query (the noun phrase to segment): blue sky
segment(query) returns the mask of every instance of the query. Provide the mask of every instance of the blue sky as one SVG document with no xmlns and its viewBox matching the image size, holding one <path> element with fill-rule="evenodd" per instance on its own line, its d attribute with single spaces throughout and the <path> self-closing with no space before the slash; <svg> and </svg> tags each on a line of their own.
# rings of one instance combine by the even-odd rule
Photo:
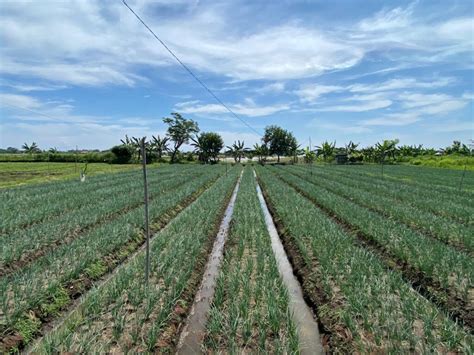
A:
<svg viewBox="0 0 474 355">
<path fill-rule="evenodd" d="M 259 1 L 239 1 L 129 0 L 129 4 L 188 66 L 235 112 L 259 132 L 271 123 L 292 130 L 302 145 L 330 140 L 341 146 L 351 140 L 365 146 L 384 139 L 399 138 L 402 144 L 421 144 L 432 147 L 446 146 L 456 139 L 467 143 L 473 138 L 474 60 L 474 9 L 471 1 Z M 197 121 L 202 131 L 217 131 L 223 136 L 226 144 L 242 138 L 249 147 L 260 137 L 226 112 L 182 69 L 124 6 L 118 1 L 2 1 L 0 5 L 0 147 L 20 147 L 23 142 L 35 141 L 44 149 L 55 146 L 61 149 L 70 149 L 74 147 L 106 149 L 118 143 L 125 134 L 139 136 L 166 133 L 161 118 L 175 111 Z"/>
</svg>

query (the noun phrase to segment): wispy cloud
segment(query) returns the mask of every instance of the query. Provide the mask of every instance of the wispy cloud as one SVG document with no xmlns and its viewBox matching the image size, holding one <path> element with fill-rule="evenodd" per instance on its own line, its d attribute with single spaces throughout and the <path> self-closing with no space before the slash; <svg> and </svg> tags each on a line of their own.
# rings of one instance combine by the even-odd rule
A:
<svg viewBox="0 0 474 355">
<path fill-rule="evenodd" d="M 303 103 L 309 103 L 313 102 L 323 95 L 328 93 L 339 92 L 345 90 L 344 87 L 332 85 L 318 85 L 304 84 L 299 89 L 294 91 L 294 92 L 300 99 Z"/>
<path fill-rule="evenodd" d="M 286 104 L 265 105 L 263 106 L 256 105 L 252 100 L 247 100 L 244 104 L 240 103 L 236 104 L 230 104 L 229 107 L 237 114 L 245 116 L 254 117 L 267 116 L 282 111 L 288 110 L 290 106 Z M 204 104 L 199 101 L 189 101 L 176 104 L 175 107 L 178 112 L 203 115 L 229 114 L 225 107 L 219 104 Z"/>
</svg>

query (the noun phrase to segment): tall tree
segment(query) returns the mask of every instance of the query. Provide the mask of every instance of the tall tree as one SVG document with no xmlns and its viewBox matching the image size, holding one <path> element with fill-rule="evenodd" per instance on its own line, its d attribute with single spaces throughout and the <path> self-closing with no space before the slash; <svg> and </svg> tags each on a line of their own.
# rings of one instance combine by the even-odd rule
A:
<svg viewBox="0 0 474 355">
<path fill-rule="evenodd" d="M 172 118 L 167 117 L 163 118 L 163 122 L 168 125 L 167 136 L 171 140 L 173 141 L 173 149 L 171 155 L 171 162 L 174 163 L 176 162 L 176 157 L 180 147 L 184 144 L 187 144 L 194 134 L 197 134 L 199 131 L 198 123 L 190 119 L 186 119 L 178 113 L 172 113 Z"/>
<path fill-rule="evenodd" d="M 278 162 L 280 162 L 280 157 L 284 155 L 291 155 L 291 151 L 293 147 L 297 144 L 296 140 L 292 133 L 276 125 L 266 126 L 264 136 L 262 139 L 263 143 L 269 148 L 269 153 L 277 155 Z"/>
<path fill-rule="evenodd" d="M 195 153 L 197 153 L 200 161 L 204 163 L 217 163 L 219 160 L 218 154 L 224 146 L 223 138 L 218 134 L 213 132 L 204 132 L 195 138 L 191 138 L 193 142 L 192 144 L 195 148 Z"/>
</svg>

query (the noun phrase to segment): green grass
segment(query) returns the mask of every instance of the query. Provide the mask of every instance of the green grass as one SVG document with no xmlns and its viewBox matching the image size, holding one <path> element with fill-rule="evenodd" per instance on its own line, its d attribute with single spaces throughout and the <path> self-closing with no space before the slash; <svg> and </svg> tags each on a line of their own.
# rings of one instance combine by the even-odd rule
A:
<svg viewBox="0 0 474 355">
<path fill-rule="evenodd" d="M 79 179 L 81 169 L 85 167 L 84 163 L 61 163 L 53 162 L 49 163 L 45 162 L 0 162 L 0 188 L 10 187 L 29 184 L 41 183 L 58 180 L 71 179 Z M 105 173 L 113 173 L 141 168 L 139 164 L 118 164 L 96 163 L 90 163 L 87 167 L 87 176 L 90 176 Z M 160 164 L 153 164 L 150 166 L 156 166 Z"/>
<path fill-rule="evenodd" d="M 465 165 L 467 170 L 474 171 L 474 157 L 460 156 L 456 156 L 452 155 L 450 156 L 424 156 L 412 158 L 405 162 L 404 163 L 411 165 L 415 165 L 420 166 L 441 168 L 454 169 L 464 169 Z"/>
</svg>

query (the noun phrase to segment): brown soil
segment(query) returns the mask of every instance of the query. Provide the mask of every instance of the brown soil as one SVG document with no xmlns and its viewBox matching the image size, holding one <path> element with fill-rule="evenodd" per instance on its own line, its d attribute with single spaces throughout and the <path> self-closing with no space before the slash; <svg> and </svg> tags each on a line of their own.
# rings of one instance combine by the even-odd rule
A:
<svg viewBox="0 0 474 355">
<path fill-rule="evenodd" d="M 438 307 L 442 309 L 446 315 L 456 322 L 464 325 L 467 331 L 472 332 L 474 325 L 474 304 L 468 300 L 461 299 L 453 289 L 446 289 L 437 281 L 422 272 L 406 262 L 397 257 L 387 249 L 362 232 L 356 227 L 343 220 L 337 215 L 321 204 L 304 191 L 293 184 L 283 180 L 277 175 L 280 179 L 296 190 L 296 191 L 309 200 L 349 234 L 355 237 L 353 242 L 362 247 L 368 249 L 379 257 L 384 263 L 388 270 L 395 270 L 399 271 L 405 281 L 410 284 L 415 291 L 432 302 Z"/>
<path fill-rule="evenodd" d="M 362 207 L 363 207 L 388 219 L 392 219 L 394 218 L 401 224 L 432 239 L 445 244 L 455 249 L 460 252 L 465 253 L 471 256 L 474 256 L 474 253 L 467 248 L 462 242 L 454 240 L 447 240 L 440 238 L 435 234 L 431 231 L 423 227 L 413 224 L 408 223 L 390 215 L 388 212 L 381 211 L 367 204 L 359 202 L 354 201 L 350 196 L 347 196 L 329 187 L 321 186 L 323 188 L 343 198 L 348 199 L 353 203 Z M 302 179 L 311 184 L 317 185 L 318 184 L 310 180 L 305 176 L 291 171 L 290 173 Z M 322 177 L 323 179 L 327 179 L 326 177 Z"/>
<path fill-rule="evenodd" d="M 139 207 L 144 203 L 141 201 L 125 207 L 116 211 L 107 214 L 96 221 L 82 226 L 79 226 L 69 232 L 61 238 L 53 241 L 48 245 L 43 246 L 43 247 L 29 252 L 25 252 L 21 257 L 22 258 L 0 268 L 0 278 L 11 274 L 22 268 L 51 251 L 60 246 L 71 243 L 75 239 L 88 232 L 89 231 L 116 219 L 134 209 Z M 152 201 L 160 195 L 155 194 L 148 199 Z M 181 184 L 171 186 L 170 188 L 172 189 L 181 185 Z"/>
<path fill-rule="evenodd" d="M 145 236 L 143 231 L 137 229 L 137 234 L 126 244 L 119 247 L 108 255 L 104 256 L 101 260 L 105 264 L 106 272 L 96 278 L 92 279 L 87 275 L 83 274 L 73 280 L 68 281 L 64 286 L 68 293 L 69 297 L 69 303 L 62 308 L 60 313 L 63 314 L 69 309 L 74 306 L 74 300 L 80 297 L 93 286 L 93 281 L 104 278 L 109 274 L 120 264 L 126 261 L 145 241 Z M 176 206 L 172 208 L 150 224 L 150 234 L 151 238 L 155 234 L 167 224 L 183 210 L 193 202 L 219 178 L 217 177 L 210 181 L 192 195 L 187 197 Z M 1 338 L 0 349 L 1 352 L 7 352 L 13 349 L 23 350 L 27 344 L 25 342 L 23 338 L 16 330 L 10 329 L 0 329 L 0 333 L 5 335 Z M 40 307 L 37 307 L 29 311 L 35 318 L 41 322 L 41 326 L 38 332 L 33 337 L 38 338 L 52 328 L 54 320 L 58 319 L 61 314 L 50 315 L 44 314 Z"/>
<path fill-rule="evenodd" d="M 221 220 L 223 219 L 225 211 L 230 200 L 234 189 L 231 189 L 227 194 L 225 200 L 220 210 L 213 229 L 209 234 L 205 243 L 204 247 L 199 255 L 191 276 L 184 290 L 176 304 L 172 315 L 166 327 L 159 337 L 156 344 L 156 352 L 160 353 L 167 352 L 176 352 L 181 333 L 185 325 L 185 322 L 190 312 L 195 298 L 203 278 L 207 263 L 213 247 L 215 238 L 219 230 Z"/>
<path fill-rule="evenodd" d="M 288 258 L 293 269 L 296 277 L 303 289 L 303 296 L 305 301 L 317 316 L 316 318 L 321 336 L 321 341 L 324 351 L 329 353 L 338 352 L 343 353 L 354 349 L 351 344 L 352 340 L 352 335 L 349 329 L 345 327 L 335 319 L 320 311 L 324 307 L 328 307 L 331 309 L 336 309 L 344 306 L 343 297 L 331 298 L 324 292 L 323 285 L 318 263 L 316 259 L 306 262 L 292 237 L 279 217 L 266 192 L 265 185 L 258 177 L 257 180 L 261 187 L 263 195 L 273 219 Z"/>
</svg>

